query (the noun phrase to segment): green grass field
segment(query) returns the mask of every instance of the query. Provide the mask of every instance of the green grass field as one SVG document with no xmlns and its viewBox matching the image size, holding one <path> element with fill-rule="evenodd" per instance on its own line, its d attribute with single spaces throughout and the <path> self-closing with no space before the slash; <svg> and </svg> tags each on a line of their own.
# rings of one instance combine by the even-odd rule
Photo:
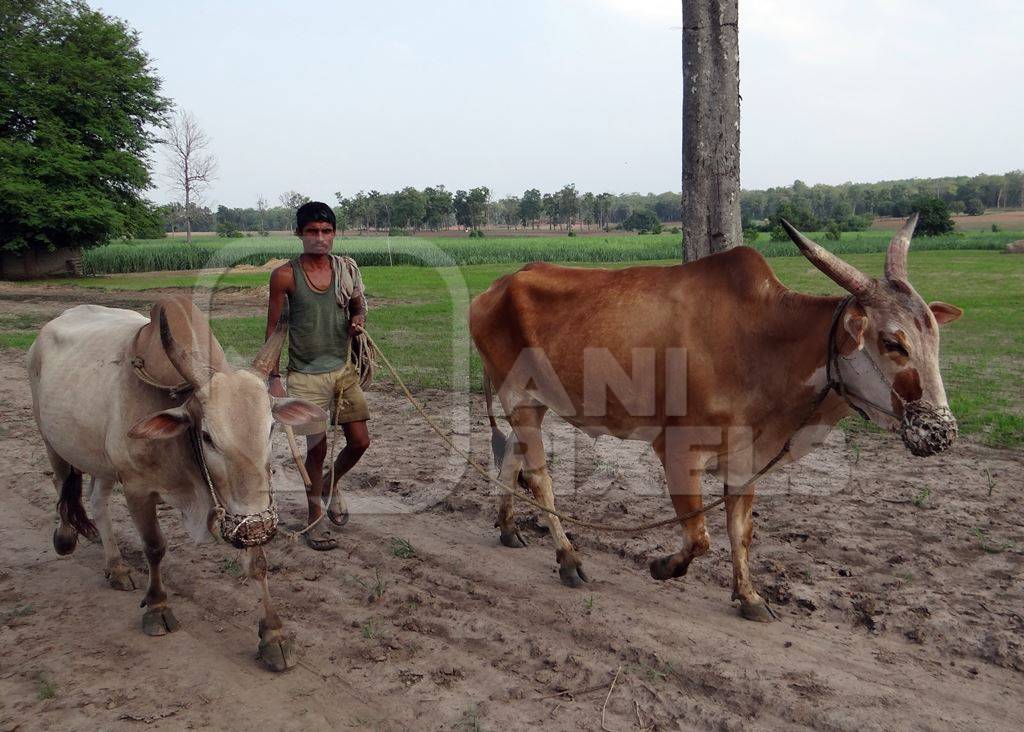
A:
<svg viewBox="0 0 1024 732">
<path fill-rule="evenodd" d="M 496 238 L 490 239 L 400 237 L 338 237 L 335 251 L 351 254 L 361 266 L 414 265 L 430 267 L 495 263 L 518 263 L 531 261 L 624 262 L 650 261 L 676 258 L 680 250 L 680 234 L 657 235 Z M 240 265 L 262 265 L 270 259 L 293 257 L 302 250 L 296 237 L 249 238 L 235 239 L 202 238 L 189 245 L 173 239 L 114 243 L 85 252 L 84 264 L 87 274 L 137 273 L 158 271 L 232 267 Z M 916 250 L 1002 250 L 1007 243 L 1024 237 L 1024 232 L 990 232 L 977 231 L 937 237 L 918 237 L 913 241 Z M 820 234 L 808 234 L 833 251 L 843 254 L 881 252 L 887 245 L 892 232 L 881 231 L 845 232 L 839 241 L 828 241 Z M 798 250 L 789 242 L 773 242 L 763 233 L 755 246 L 767 257 L 798 256 Z"/>
<path fill-rule="evenodd" d="M 912 251 L 909 259 L 910 278 L 925 300 L 943 300 L 964 308 L 964 318 L 943 329 L 942 368 L 950 401 L 964 432 L 994 446 L 1015 447 L 1024 444 L 1024 402 L 1021 385 L 1024 378 L 1024 257 L 989 251 Z M 453 387 L 453 344 L 469 347 L 464 327 L 466 302 L 500 276 L 518 268 L 520 264 L 489 264 L 435 269 L 416 266 L 363 267 L 364 280 L 370 297 L 401 301 L 370 311 L 369 330 L 412 386 L 448 389 Z M 132 290 L 199 284 L 213 288 L 265 286 L 268 276 L 267 272 L 239 272 L 220 277 L 158 274 L 126 275 L 66 281 L 79 285 Z M 213 327 L 225 348 L 241 357 L 253 355 L 263 341 L 263 318 L 215 318 Z M 817 294 L 838 293 L 839 289 L 801 257 L 780 257 L 769 260 L 782 281 L 796 290 Z M 0 319 L 0 345 L 27 349 L 39 323 Z M 848 254 L 845 259 L 869 274 L 881 274 L 885 254 Z M 479 361 L 471 354 L 471 385 L 479 390 Z"/>
</svg>

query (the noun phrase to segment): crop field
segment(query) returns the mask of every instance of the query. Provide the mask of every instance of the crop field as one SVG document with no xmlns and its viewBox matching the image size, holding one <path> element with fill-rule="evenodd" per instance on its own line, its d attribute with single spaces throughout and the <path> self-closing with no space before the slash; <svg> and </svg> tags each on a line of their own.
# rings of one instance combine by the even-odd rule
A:
<svg viewBox="0 0 1024 732">
<path fill-rule="evenodd" d="M 680 234 L 617 236 L 532 237 L 489 239 L 405 237 L 338 237 L 334 250 L 352 255 L 361 266 L 415 265 L 432 267 L 496 263 L 518 263 L 531 261 L 576 262 L 633 262 L 675 259 L 680 253 Z M 179 239 L 133 241 L 110 244 L 87 251 L 83 260 L 87 274 L 105 274 L 232 267 L 240 265 L 260 266 L 272 259 L 293 257 L 302 251 L 296 237 L 220 239 L 206 237 L 187 245 Z M 1007 243 L 1024 237 L 1024 231 L 973 231 L 936 237 L 917 237 L 914 241 L 914 251 L 947 250 L 1002 250 Z M 822 234 L 813 232 L 808 235 L 838 254 L 884 252 L 892 233 L 884 231 L 845 232 L 839 241 L 828 241 Z M 792 242 L 771 242 L 767 234 L 762 234 L 755 246 L 767 257 L 799 256 Z"/>
</svg>

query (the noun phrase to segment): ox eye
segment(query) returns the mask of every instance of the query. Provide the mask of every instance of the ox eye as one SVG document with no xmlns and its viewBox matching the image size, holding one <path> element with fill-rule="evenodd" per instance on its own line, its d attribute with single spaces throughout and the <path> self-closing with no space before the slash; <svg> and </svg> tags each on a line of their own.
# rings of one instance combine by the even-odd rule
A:
<svg viewBox="0 0 1024 732">
<path fill-rule="evenodd" d="M 899 342 L 894 340 L 884 339 L 884 345 L 887 351 L 897 353 L 905 357 L 909 357 L 909 351 Z"/>
<path fill-rule="evenodd" d="M 210 447 L 214 447 L 214 443 L 210 434 L 207 430 L 202 430 L 202 437 L 203 441 L 206 445 Z"/>
</svg>

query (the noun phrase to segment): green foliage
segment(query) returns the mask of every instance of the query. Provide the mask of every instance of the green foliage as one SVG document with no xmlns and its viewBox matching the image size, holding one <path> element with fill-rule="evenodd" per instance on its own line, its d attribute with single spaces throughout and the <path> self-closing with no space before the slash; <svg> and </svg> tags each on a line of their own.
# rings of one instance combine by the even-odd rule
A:
<svg viewBox="0 0 1024 732">
<path fill-rule="evenodd" d="M 824 234 L 826 239 L 833 241 L 838 241 L 841 239 L 842 229 L 841 225 L 837 221 L 832 221 L 826 226 Z"/>
<path fill-rule="evenodd" d="M 912 209 L 919 213 L 920 217 L 915 231 L 915 235 L 928 236 L 936 236 L 953 232 L 954 225 L 947 206 L 943 200 L 934 196 L 920 195 L 914 198 L 911 203 Z"/>
<path fill-rule="evenodd" d="M 980 198 L 971 198 L 964 204 L 964 212 L 968 215 L 975 216 L 984 214 L 986 209 L 985 205 Z"/>
<path fill-rule="evenodd" d="M 622 222 L 622 228 L 631 231 L 636 231 L 661 233 L 661 223 L 654 211 L 647 209 L 641 209 L 630 214 L 628 218 Z"/>
<path fill-rule="evenodd" d="M 217 224 L 216 230 L 217 232 L 217 236 L 223 238 L 240 238 L 244 236 L 231 221 L 225 221 Z"/>
<path fill-rule="evenodd" d="M 991 231 L 994 233 L 1001 231 L 1000 227 L 995 223 L 991 223 Z"/>
<path fill-rule="evenodd" d="M 743 229 L 743 240 L 745 245 L 750 246 L 754 246 L 759 238 L 759 232 L 757 228 L 753 227 L 750 227 Z"/>
<path fill-rule="evenodd" d="M 57 685 L 43 672 L 37 673 L 37 700 L 42 701 L 55 698 L 57 694 Z"/>
<path fill-rule="evenodd" d="M 149 208 L 140 196 L 150 181 L 144 157 L 155 140 L 151 128 L 161 125 L 170 103 L 159 95 L 160 83 L 138 43 L 138 36 L 120 21 L 106 17 L 79 0 L 4 3 L 0 8 L 0 164 L 0 250 L 17 251 L 29 248 L 88 247 L 138 231 Z"/>
</svg>

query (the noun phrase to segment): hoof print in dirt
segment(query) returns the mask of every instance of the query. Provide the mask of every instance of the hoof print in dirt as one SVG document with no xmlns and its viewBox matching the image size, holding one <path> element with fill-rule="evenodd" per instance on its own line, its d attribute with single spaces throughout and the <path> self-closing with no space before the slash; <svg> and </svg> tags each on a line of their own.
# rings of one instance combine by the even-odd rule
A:
<svg viewBox="0 0 1024 732">
<path fill-rule="evenodd" d="M 297 665 L 297 660 L 293 649 L 291 640 L 285 637 L 278 637 L 273 639 L 259 642 L 257 658 L 262 665 L 270 671 L 279 672 L 287 671 Z"/>
<path fill-rule="evenodd" d="M 143 616 L 143 629 L 145 634 L 151 636 L 159 636 L 175 632 L 180 628 L 180 624 L 175 617 L 171 609 L 167 607 L 146 610 Z"/>
</svg>

